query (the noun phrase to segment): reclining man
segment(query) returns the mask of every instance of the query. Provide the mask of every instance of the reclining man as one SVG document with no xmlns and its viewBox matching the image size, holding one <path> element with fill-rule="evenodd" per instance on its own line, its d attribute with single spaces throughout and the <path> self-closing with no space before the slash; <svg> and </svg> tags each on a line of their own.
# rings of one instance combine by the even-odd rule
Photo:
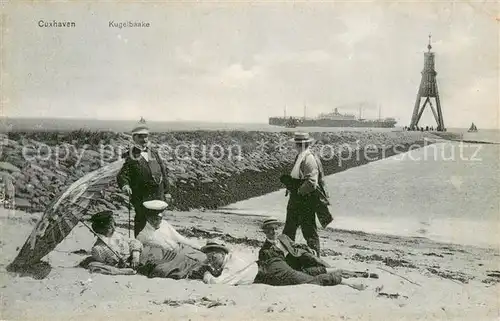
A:
<svg viewBox="0 0 500 321">
<path fill-rule="evenodd" d="M 159 200 L 143 202 L 144 207 L 148 209 L 146 226 L 136 238 L 143 243 L 143 250 L 141 256 L 141 265 L 138 272 L 151 277 L 157 277 L 178 279 L 185 278 L 202 280 L 208 284 L 225 284 L 232 285 L 251 284 L 256 276 L 258 268 L 255 261 L 250 264 L 240 258 L 223 245 L 211 242 L 202 247 L 196 241 L 188 239 L 177 232 L 168 222 L 163 219 L 163 213 L 167 207 L 166 202 Z"/>
<path fill-rule="evenodd" d="M 263 222 L 262 229 L 266 236 L 266 240 L 259 252 L 259 271 L 254 283 L 262 283 L 277 286 L 305 284 L 314 284 L 324 286 L 345 285 L 353 288 L 357 290 L 364 290 L 366 286 L 361 284 L 352 283 L 342 279 L 342 272 L 329 267 L 327 263 L 316 257 L 311 249 L 303 248 L 296 244 L 287 236 L 283 234 L 278 236 L 278 229 L 281 224 L 278 220 L 270 218 Z"/>
<path fill-rule="evenodd" d="M 258 271 L 258 267 L 256 261 L 246 262 L 224 245 L 209 241 L 201 250 L 206 256 L 206 260 L 202 261 L 183 252 L 170 251 L 166 251 L 164 257 L 158 260 L 150 259 L 139 267 L 138 272 L 151 278 L 156 277 L 178 279 L 184 279 L 201 280 L 207 284 L 246 285 L 253 283 Z"/>
<path fill-rule="evenodd" d="M 207 244 L 200 249 L 207 255 L 206 267 L 203 272 L 203 279 L 204 283 L 209 284 L 243 285 L 247 285 L 253 283 L 258 271 L 258 266 L 255 260 L 247 262 L 238 256 L 235 252 L 231 252 L 226 246 L 213 242 L 207 242 Z"/>
</svg>

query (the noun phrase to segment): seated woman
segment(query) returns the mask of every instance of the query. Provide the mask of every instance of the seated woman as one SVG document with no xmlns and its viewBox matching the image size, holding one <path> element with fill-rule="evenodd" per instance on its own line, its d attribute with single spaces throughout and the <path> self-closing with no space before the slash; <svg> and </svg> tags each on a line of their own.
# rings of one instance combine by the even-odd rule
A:
<svg viewBox="0 0 500 321">
<path fill-rule="evenodd" d="M 93 231 L 98 235 L 98 239 L 93 246 L 91 251 L 91 255 L 94 262 L 89 264 L 89 269 L 94 272 L 99 272 L 107 274 L 135 274 L 134 270 L 138 265 L 140 261 L 140 255 L 143 247 L 140 241 L 133 239 L 129 239 L 124 237 L 115 231 L 115 223 L 112 211 L 103 211 L 96 214 L 91 217 L 92 227 Z"/>
</svg>

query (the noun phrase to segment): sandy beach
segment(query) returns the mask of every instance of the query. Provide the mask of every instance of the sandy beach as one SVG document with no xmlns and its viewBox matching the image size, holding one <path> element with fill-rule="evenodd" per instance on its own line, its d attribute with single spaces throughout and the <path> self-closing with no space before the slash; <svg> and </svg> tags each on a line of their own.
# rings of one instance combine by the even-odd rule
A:
<svg viewBox="0 0 500 321">
<path fill-rule="evenodd" d="M 15 257 L 40 216 L 40 212 L 0 209 L 0 257 L 1 319 L 8 320 L 211 320 L 415 320 L 496 320 L 499 316 L 500 251 L 495 246 L 483 247 L 433 241 L 424 237 L 362 232 L 338 229 L 342 220 L 333 222 L 328 228 L 320 230 L 322 257 L 336 268 L 377 273 L 379 279 L 357 279 L 369 287 L 361 292 L 344 286 L 324 287 L 309 285 L 278 287 L 255 285 L 234 287 L 222 285 L 206 285 L 199 281 L 160 279 L 149 279 L 143 276 L 110 276 L 91 273 L 77 266 L 88 254 L 96 238 L 80 223 L 60 245 L 42 260 L 51 265 L 45 278 L 39 279 L 8 273 L 4 269 Z M 183 235 L 198 239 L 201 244 L 211 239 L 223 242 L 249 261 L 255 260 L 264 236 L 258 231 L 265 214 L 276 216 L 274 211 L 284 211 L 285 199 L 279 190 L 273 193 L 248 199 L 252 195 L 241 195 L 242 202 L 230 204 L 218 210 L 169 211 L 166 217 Z M 421 170 L 424 164 L 398 162 L 388 159 L 364 165 L 352 162 L 340 173 L 327 177 L 330 185 L 349 194 L 334 198 L 334 205 L 341 218 L 364 207 L 368 218 L 376 220 L 385 203 L 391 204 L 392 193 L 377 190 L 377 186 L 392 186 L 393 175 L 383 174 L 386 169 L 392 170 L 398 166 L 418 166 Z M 367 142 L 395 137 L 401 142 L 416 141 L 422 137 L 410 134 L 396 133 L 370 136 L 365 133 L 352 136 L 368 135 Z M 418 168 L 407 167 L 398 171 L 400 184 L 406 181 L 404 189 L 408 195 L 421 185 L 413 184 L 412 175 L 404 176 L 403 172 L 414 171 Z M 119 232 L 127 234 L 127 209 L 117 206 Z M 412 205 L 418 211 L 417 203 L 401 200 L 410 207 L 400 208 L 412 216 Z M 458 194 L 451 186 L 446 204 L 451 204 Z M 22 173 L 29 177 L 29 164 L 24 164 Z M 362 202 L 356 198 L 358 190 L 367 198 Z M 261 213 L 254 215 L 247 210 L 252 207 Z M 304 243 L 300 231 L 297 241 Z M 235 176 L 236 181 L 245 175 Z M 332 173 L 339 170 L 332 167 Z"/>
<path fill-rule="evenodd" d="M 309 285 L 278 287 L 255 285 L 234 287 L 222 285 L 206 285 L 199 281 L 151 279 L 141 276 L 112 276 L 93 274 L 76 266 L 87 254 L 96 238 L 83 226 L 78 225 L 64 241 L 45 259 L 53 269 L 43 281 L 6 273 L 4 267 L 13 259 L 37 220 L 38 215 L 15 211 L 2 210 L 0 225 L 1 270 L 0 275 L 1 301 L 1 318 L 5 320 L 200 320 L 359 320 L 497 320 L 499 315 L 498 300 L 500 273 L 498 265 L 500 255 L 497 250 L 434 242 L 421 238 L 408 238 L 338 230 L 330 228 L 320 231 L 324 258 L 335 267 L 360 271 L 368 270 L 379 275 L 379 279 L 357 279 L 369 287 L 361 292 L 344 286 L 324 287 Z M 203 243 L 208 239 L 220 240 L 249 260 L 256 257 L 263 235 L 257 230 L 263 217 L 192 211 L 188 212 L 171 212 L 166 218 L 184 235 L 197 238 Z M 127 212 L 120 212 L 119 232 L 126 233 Z"/>
</svg>

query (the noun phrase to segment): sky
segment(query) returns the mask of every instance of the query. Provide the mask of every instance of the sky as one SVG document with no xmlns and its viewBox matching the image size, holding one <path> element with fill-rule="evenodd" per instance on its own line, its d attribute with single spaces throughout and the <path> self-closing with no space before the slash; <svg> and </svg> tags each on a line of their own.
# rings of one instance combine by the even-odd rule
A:
<svg viewBox="0 0 500 321">
<path fill-rule="evenodd" d="M 266 122 L 269 116 L 283 116 L 285 106 L 289 115 L 303 116 L 305 104 L 308 117 L 340 107 L 340 112 L 359 115 L 359 103 L 366 102 L 362 117 L 377 118 L 380 110 L 382 117 L 395 117 L 400 126 L 409 125 L 423 68 L 423 54 L 427 51 L 428 35 L 432 32 L 432 50 L 435 54 L 438 87 L 446 127 L 468 127 L 472 121 L 480 128 L 499 128 L 499 4 L 482 1 L 477 2 L 398 2 L 248 3 L 185 3 L 178 2 L 145 4 L 121 3 L 98 3 L 43 4 L 36 2 L 20 2 L 8 6 L 3 37 L 2 111 L 6 117 L 64 117 L 106 119 L 145 119 L 169 121 Z M 76 28 L 39 28 L 38 20 L 75 21 Z M 118 28 L 109 26 L 110 21 L 120 22 L 128 20 L 150 22 L 150 28 Z M 429 108 L 424 112 L 420 125 L 436 125 Z"/>
</svg>

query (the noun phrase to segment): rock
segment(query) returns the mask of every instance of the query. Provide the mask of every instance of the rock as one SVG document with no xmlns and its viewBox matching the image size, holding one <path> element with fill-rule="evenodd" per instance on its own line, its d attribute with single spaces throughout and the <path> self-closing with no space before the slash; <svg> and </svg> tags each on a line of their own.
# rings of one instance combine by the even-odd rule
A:
<svg viewBox="0 0 500 321">
<path fill-rule="evenodd" d="M 0 170 L 4 170 L 10 172 L 20 172 L 21 170 L 17 167 L 11 164 L 12 163 L 4 162 L 0 162 Z"/>
<path fill-rule="evenodd" d="M 6 172 L 0 171 L 0 180 L 4 181 L 2 182 L 11 181 L 15 181 L 15 179 L 10 173 Z"/>
<path fill-rule="evenodd" d="M 30 163 L 29 167 L 35 170 L 43 173 L 45 170 L 39 166 L 35 164 L 31 163 Z"/>
<path fill-rule="evenodd" d="M 31 208 L 31 204 L 28 200 L 24 198 L 20 198 L 16 197 L 15 200 L 15 207 L 24 210 L 26 210 Z"/>
</svg>

